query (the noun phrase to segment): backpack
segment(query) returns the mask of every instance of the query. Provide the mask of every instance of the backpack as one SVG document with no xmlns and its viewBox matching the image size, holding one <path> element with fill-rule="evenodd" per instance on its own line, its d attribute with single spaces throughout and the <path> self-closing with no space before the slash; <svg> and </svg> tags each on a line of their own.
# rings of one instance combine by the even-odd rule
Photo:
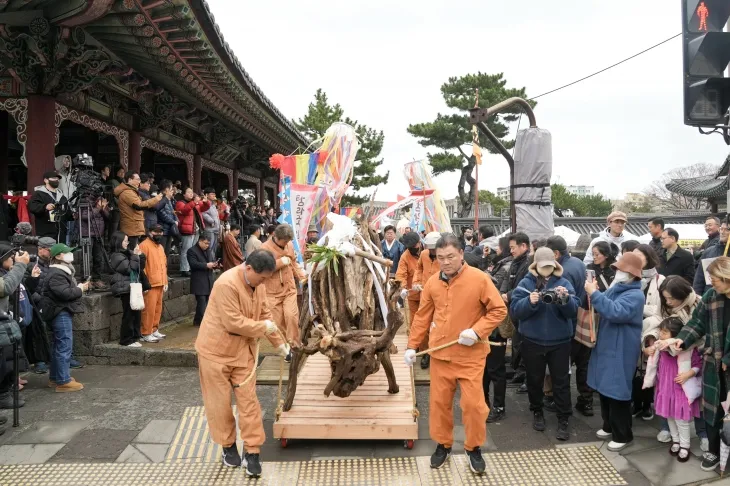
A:
<svg viewBox="0 0 730 486">
<path fill-rule="evenodd" d="M 29 326 L 32 322 L 33 318 L 33 309 L 28 292 L 22 283 L 19 288 L 19 324 L 21 327 L 25 327 Z"/>
</svg>

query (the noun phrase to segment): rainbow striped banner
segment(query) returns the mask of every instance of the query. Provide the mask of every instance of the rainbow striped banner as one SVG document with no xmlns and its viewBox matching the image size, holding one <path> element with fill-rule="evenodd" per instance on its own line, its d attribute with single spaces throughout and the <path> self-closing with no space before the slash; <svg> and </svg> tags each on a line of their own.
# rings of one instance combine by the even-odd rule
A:
<svg viewBox="0 0 730 486">
<path fill-rule="evenodd" d="M 352 219 L 356 218 L 354 217 L 362 216 L 362 209 L 358 207 L 344 207 L 340 208 L 340 214 L 348 217 Z"/>
</svg>

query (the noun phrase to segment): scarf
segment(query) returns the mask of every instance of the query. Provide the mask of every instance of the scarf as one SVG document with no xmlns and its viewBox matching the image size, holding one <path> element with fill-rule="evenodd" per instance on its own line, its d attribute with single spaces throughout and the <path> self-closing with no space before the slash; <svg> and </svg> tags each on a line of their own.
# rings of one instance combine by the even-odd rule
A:
<svg viewBox="0 0 730 486">
<path fill-rule="evenodd" d="M 651 269 L 643 270 L 642 272 L 641 289 L 643 293 L 650 283 L 652 279 L 656 277 L 658 272 L 655 267 Z"/>
</svg>

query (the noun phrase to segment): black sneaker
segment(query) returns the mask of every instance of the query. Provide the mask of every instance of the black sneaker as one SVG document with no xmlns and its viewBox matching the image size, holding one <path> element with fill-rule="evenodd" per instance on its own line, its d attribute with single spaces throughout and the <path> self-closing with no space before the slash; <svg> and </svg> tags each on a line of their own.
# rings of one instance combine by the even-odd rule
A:
<svg viewBox="0 0 730 486">
<path fill-rule="evenodd" d="M 471 471 L 477 474 L 482 474 L 485 472 L 486 466 L 483 456 L 482 456 L 480 447 L 477 447 L 471 451 L 465 451 L 469 464 Z"/>
<path fill-rule="evenodd" d="M 235 442 L 232 446 L 223 448 L 222 458 L 222 462 L 225 466 L 230 467 L 241 467 L 241 458 L 237 450 Z"/>
<path fill-rule="evenodd" d="M 430 464 L 431 468 L 438 469 L 442 467 L 447 461 L 451 454 L 451 448 L 447 449 L 444 445 L 439 444 L 431 457 Z"/>
<path fill-rule="evenodd" d="M 420 364 L 421 369 L 428 369 L 430 365 L 430 355 L 426 354 L 427 355 L 422 356 Z"/>
<path fill-rule="evenodd" d="M 651 406 L 647 409 L 643 410 L 641 414 L 640 415 L 641 419 L 645 421 L 651 421 L 654 417 L 654 413 L 652 408 Z"/>
<path fill-rule="evenodd" d="M 520 385 L 524 383 L 525 381 L 525 373 L 517 372 L 516 372 L 510 382 L 511 385 Z"/>
<path fill-rule="evenodd" d="M 504 408 L 495 408 L 490 410 L 487 420 L 487 423 L 492 423 L 499 422 L 504 419 L 506 414 Z"/>
<path fill-rule="evenodd" d="M 564 441 L 569 440 L 570 435 L 568 429 L 568 419 L 559 419 L 558 426 L 557 430 L 556 435 L 557 440 Z"/>
<path fill-rule="evenodd" d="M 516 392 L 518 394 L 526 394 L 528 393 L 527 386 L 524 382 L 522 385 L 520 385 Z"/>
<path fill-rule="evenodd" d="M 292 359 L 292 355 L 291 351 L 290 351 L 285 358 L 285 362 L 290 363 L 291 363 Z"/>
<path fill-rule="evenodd" d="M 554 400 L 553 397 L 545 396 L 543 400 L 543 409 L 546 410 L 550 412 L 557 413 L 557 408 Z"/>
<path fill-rule="evenodd" d="M 262 469 L 259 458 L 259 454 L 245 453 L 244 458 L 244 463 L 247 476 L 255 477 L 259 477 L 261 475 Z"/>
<path fill-rule="evenodd" d="M 718 465 L 720 461 L 719 457 L 712 453 L 707 452 L 702 455 L 701 469 L 705 471 L 714 471 Z"/>
<path fill-rule="evenodd" d="M 587 417 L 591 417 L 595 415 L 594 414 L 592 403 L 586 402 L 578 402 L 575 406 L 575 408 L 578 412 Z"/>
<path fill-rule="evenodd" d="M 632 416 L 637 418 L 641 416 L 644 410 L 643 407 L 640 407 L 635 404 L 633 405 L 632 406 Z"/>
<path fill-rule="evenodd" d="M 536 411 L 535 413 L 534 411 L 533 422 L 533 429 L 540 432 L 544 431 L 546 427 L 545 425 L 545 421 L 544 416 L 542 411 Z"/>
</svg>

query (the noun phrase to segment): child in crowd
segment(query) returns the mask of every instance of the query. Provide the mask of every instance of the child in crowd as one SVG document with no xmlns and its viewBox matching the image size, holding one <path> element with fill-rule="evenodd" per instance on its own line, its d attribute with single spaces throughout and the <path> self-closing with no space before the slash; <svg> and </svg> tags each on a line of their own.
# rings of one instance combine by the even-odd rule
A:
<svg viewBox="0 0 730 486">
<path fill-rule="evenodd" d="M 653 352 L 650 358 L 644 385 L 645 389 L 652 386 L 655 377 L 655 408 L 657 414 L 667 419 L 672 439 L 669 453 L 677 457 L 679 462 L 686 462 L 689 458 L 690 450 L 690 421 L 700 416 L 700 399 L 702 388 L 701 382 L 697 377 L 701 371 L 702 361 L 696 348 L 678 352 L 672 346 L 685 323 L 678 317 L 669 317 L 660 323 L 659 340 L 655 343 Z"/>
</svg>

